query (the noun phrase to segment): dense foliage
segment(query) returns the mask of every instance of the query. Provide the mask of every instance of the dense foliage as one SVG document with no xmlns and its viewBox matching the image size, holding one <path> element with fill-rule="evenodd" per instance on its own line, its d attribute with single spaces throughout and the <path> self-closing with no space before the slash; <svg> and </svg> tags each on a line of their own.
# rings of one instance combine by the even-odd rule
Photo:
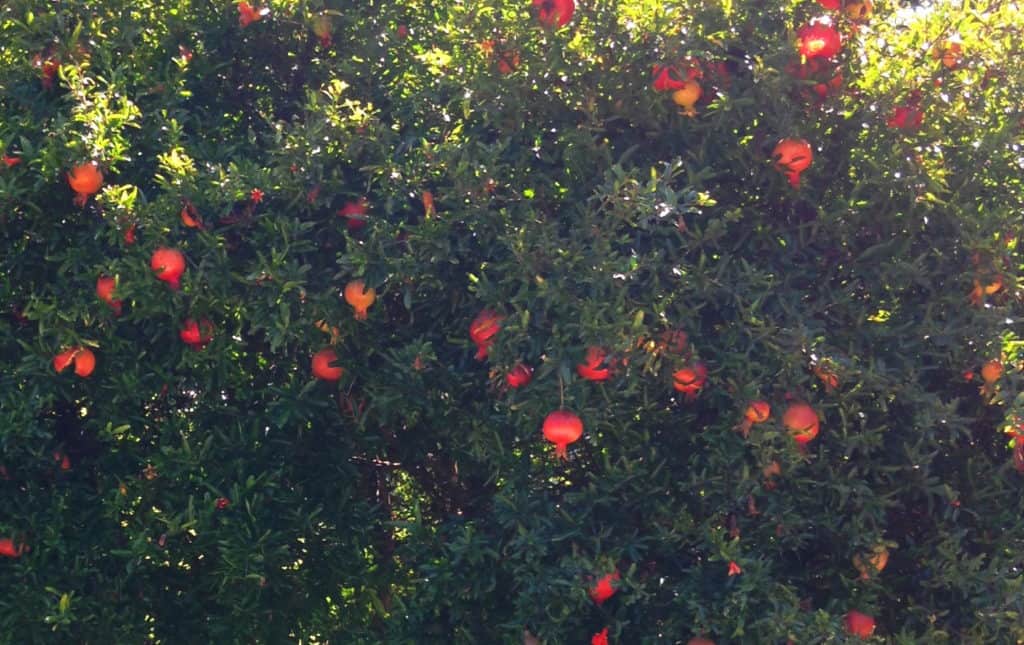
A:
<svg viewBox="0 0 1024 645">
<path fill-rule="evenodd" d="M 721 643 L 844 642 L 874 619 L 876 642 L 1014 643 L 1024 639 L 1024 438 L 1021 365 L 1024 70 L 1023 19 L 1011 1 L 909 5 L 889 1 L 629 0 L 320 1 L 6 0 L 0 8 L 0 495 L 0 641 L 7 643 L 591 643 L 683 643 L 698 635 Z M 568 443 L 565 461 L 546 438 Z"/>
</svg>

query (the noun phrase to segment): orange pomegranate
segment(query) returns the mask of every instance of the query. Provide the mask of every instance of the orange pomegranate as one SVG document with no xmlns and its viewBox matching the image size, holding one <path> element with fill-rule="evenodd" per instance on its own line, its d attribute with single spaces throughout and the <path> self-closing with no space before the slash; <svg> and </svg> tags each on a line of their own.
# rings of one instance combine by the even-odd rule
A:
<svg viewBox="0 0 1024 645">
<path fill-rule="evenodd" d="M 786 138 L 779 141 L 773 150 L 772 157 L 775 168 L 786 175 L 791 185 L 795 188 L 799 187 L 801 173 L 809 167 L 813 159 L 813 152 L 811 146 L 806 140 L 793 138 Z"/>
<path fill-rule="evenodd" d="M 269 14 L 269 8 L 259 8 L 253 7 L 250 3 L 245 0 L 240 0 L 237 5 L 239 17 L 239 23 L 240 27 L 244 28 L 257 21 Z"/>
<path fill-rule="evenodd" d="M 61 373 L 68 367 L 73 364 L 75 374 L 84 378 L 89 377 L 95 369 L 96 359 L 94 354 L 90 349 L 80 346 L 68 349 L 55 356 L 53 360 L 53 366 L 56 372 Z"/>
<path fill-rule="evenodd" d="M 819 417 L 814 409 L 806 403 L 793 403 L 787 409 L 782 417 L 783 424 L 798 444 L 805 444 L 811 441 L 818 435 L 820 427 Z"/>
<path fill-rule="evenodd" d="M 943 66 L 951 70 L 958 67 L 962 59 L 962 46 L 960 42 L 947 40 L 940 43 L 932 50 L 932 55 L 935 60 L 941 60 Z"/>
<path fill-rule="evenodd" d="M 854 610 L 850 610 L 847 614 L 844 620 L 846 631 L 851 635 L 856 636 L 862 639 L 868 639 L 873 635 L 876 626 L 874 618 L 870 616 Z"/>
<path fill-rule="evenodd" d="M 616 584 L 620 579 L 620 575 L 618 571 L 602 576 L 595 585 L 588 590 L 588 594 L 594 602 L 600 605 L 612 597 L 618 590 Z"/>
<path fill-rule="evenodd" d="M 469 332 L 471 340 L 477 347 L 477 352 L 475 356 L 476 360 L 485 360 L 499 330 L 505 317 L 489 309 L 483 309 L 470 324 Z"/>
<path fill-rule="evenodd" d="M 181 277 L 186 268 L 184 256 L 178 249 L 162 247 L 155 250 L 151 257 L 151 268 L 156 274 L 157 279 L 166 282 L 172 290 L 179 290 L 181 286 Z"/>
<path fill-rule="evenodd" d="M 513 389 L 517 389 L 530 383 L 532 379 L 533 371 L 531 367 L 522 363 L 517 363 L 508 373 L 506 377 L 507 386 Z"/>
<path fill-rule="evenodd" d="M 93 161 L 74 166 L 67 174 L 67 180 L 71 188 L 76 194 L 74 201 L 76 206 L 84 206 L 90 196 L 98 192 L 103 182 L 103 175 L 97 163 Z"/>
<path fill-rule="evenodd" d="M 770 406 L 767 401 L 758 400 L 750 403 L 744 411 L 744 418 L 736 428 L 742 434 L 744 438 L 748 437 L 752 425 L 764 422 L 768 420 L 770 416 Z"/>
<path fill-rule="evenodd" d="M 831 392 L 837 388 L 839 384 L 839 378 L 829 366 L 818 362 L 812 369 L 813 373 L 824 385 L 826 392 Z"/>
<path fill-rule="evenodd" d="M 886 566 L 889 558 L 889 550 L 883 545 L 877 545 L 868 553 L 855 555 L 852 560 L 854 567 L 861 573 L 860 578 L 866 580 L 876 573 L 880 573 Z"/>
<path fill-rule="evenodd" d="M 698 362 L 691 366 L 682 368 L 673 373 L 673 385 L 674 389 L 684 394 L 687 401 L 692 402 L 705 384 L 707 379 L 707 367 L 702 363 Z"/>
<path fill-rule="evenodd" d="M 354 316 L 356 320 L 366 320 L 368 316 L 368 308 L 375 302 L 376 296 L 375 288 L 366 288 L 364 280 L 353 280 L 348 283 L 344 290 L 344 299 L 354 310 Z"/>
<path fill-rule="evenodd" d="M 96 288 L 96 293 L 99 298 L 110 306 L 118 317 L 122 312 L 122 301 L 113 297 L 113 294 L 116 287 L 116 282 L 114 278 L 102 275 L 97 279 Z"/>
<path fill-rule="evenodd" d="M 344 368 L 334 365 L 338 360 L 337 354 L 331 349 L 327 348 L 320 351 L 313 355 L 312 360 L 312 373 L 316 378 L 327 381 L 338 381 L 342 376 L 344 372 Z"/>
<path fill-rule="evenodd" d="M 873 4 L 872 0 L 853 0 L 847 2 L 844 10 L 848 18 L 854 22 L 865 22 L 869 20 L 873 13 Z"/>
<path fill-rule="evenodd" d="M 608 359 L 606 352 L 603 348 L 595 346 L 590 346 L 587 349 L 583 362 L 577 365 L 577 372 L 582 379 L 593 381 L 605 381 L 609 379 L 611 375 L 611 364 Z"/>
<path fill-rule="evenodd" d="M 981 369 L 981 375 L 986 384 L 993 384 L 1000 378 L 1003 372 L 1003 367 L 1000 361 L 996 359 L 992 359 L 984 364 Z"/>
<path fill-rule="evenodd" d="M 583 424 L 580 418 L 574 413 L 564 410 L 559 410 L 549 414 L 543 422 L 542 431 L 544 438 L 554 444 L 556 457 L 567 460 L 567 446 L 580 438 L 583 433 Z"/>
<path fill-rule="evenodd" d="M 703 93 L 702 86 L 696 81 L 695 80 L 684 81 L 681 87 L 673 92 L 672 97 L 673 102 L 682 108 L 685 115 L 691 117 L 696 116 L 697 112 L 694 106 L 700 99 Z"/>
</svg>

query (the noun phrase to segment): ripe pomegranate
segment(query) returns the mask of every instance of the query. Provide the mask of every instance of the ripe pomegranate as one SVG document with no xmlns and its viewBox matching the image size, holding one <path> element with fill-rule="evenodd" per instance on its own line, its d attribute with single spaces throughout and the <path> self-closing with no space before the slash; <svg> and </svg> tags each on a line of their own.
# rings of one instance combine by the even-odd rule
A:
<svg viewBox="0 0 1024 645">
<path fill-rule="evenodd" d="M 731 577 L 742 574 L 742 568 L 734 561 L 729 561 L 728 566 L 727 573 L 728 577 Z"/>
<path fill-rule="evenodd" d="M 673 373 L 673 385 L 674 389 L 684 394 L 686 401 L 691 402 L 694 400 L 707 381 L 707 367 L 702 363 L 699 362 L 689 367 L 685 367 Z"/>
<path fill-rule="evenodd" d="M 806 403 L 793 403 L 787 409 L 782 417 L 783 424 L 798 444 L 805 444 L 811 441 L 818 435 L 820 427 L 819 417 L 814 409 Z"/>
<path fill-rule="evenodd" d="M 786 138 L 779 141 L 773 150 L 772 157 L 775 168 L 786 175 L 791 185 L 795 188 L 799 187 L 801 173 L 809 167 L 813 159 L 813 152 L 809 143 L 802 139 Z"/>
<path fill-rule="evenodd" d="M 573 16 L 575 9 L 575 4 L 574 0 L 533 0 L 532 5 L 537 11 L 537 15 L 539 22 L 546 27 L 552 28 L 556 27 L 561 28 L 570 22 Z"/>
<path fill-rule="evenodd" d="M 770 406 L 766 401 L 758 400 L 750 403 L 745 410 L 744 414 L 744 418 L 736 428 L 742 434 L 744 438 L 748 437 L 752 425 L 767 421 L 770 416 Z"/>
<path fill-rule="evenodd" d="M 342 376 L 344 372 L 344 368 L 334 365 L 338 360 L 337 354 L 331 348 L 326 348 L 316 353 L 312 358 L 312 373 L 316 378 L 327 381 L 338 381 Z"/>
<path fill-rule="evenodd" d="M 833 11 L 837 11 L 841 8 L 842 0 L 817 0 L 819 5 L 828 10 Z"/>
<path fill-rule="evenodd" d="M 0 538 L 0 556 L 4 556 L 12 559 L 20 557 L 29 548 L 22 542 L 17 543 L 11 538 Z"/>
<path fill-rule="evenodd" d="M 933 49 L 932 53 L 934 60 L 940 60 L 946 68 L 951 70 L 956 68 L 962 60 L 962 46 L 960 42 L 947 40 L 940 43 Z"/>
<path fill-rule="evenodd" d="M 350 233 L 355 233 L 364 227 L 367 223 L 367 217 L 369 202 L 367 198 L 363 197 L 358 200 L 346 202 L 343 206 L 337 213 L 337 215 L 345 218 L 347 227 Z"/>
<path fill-rule="evenodd" d="M 1003 365 L 999 360 L 993 359 L 985 363 L 981 369 L 981 376 L 984 383 L 979 390 L 983 396 L 991 396 L 995 394 L 996 390 L 996 384 L 1002 375 L 1003 371 Z"/>
<path fill-rule="evenodd" d="M 376 298 L 376 293 L 374 288 L 366 288 L 364 280 L 353 280 L 348 283 L 344 290 L 344 298 L 348 304 L 354 308 L 354 316 L 356 320 L 366 320 L 368 316 L 368 309 L 374 302 Z"/>
<path fill-rule="evenodd" d="M 608 627 L 605 627 L 602 631 L 597 633 L 592 636 L 591 641 L 591 645 L 609 645 L 608 634 Z"/>
<path fill-rule="evenodd" d="M 701 85 L 696 81 L 685 81 L 681 87 L 673 92 L 672 96 L 673 102 L 683 108 L 683 113 L 687 116 L 694 117 L 697 113 L 694 106 L 700 99 L 703 93 Z"/>
<path fill-rule="evenodd" d="M 913 132 L 919 129 L 923 123 L 924 112 L 919 106 L 909 103 L 895 107 L 891 116 L 887 121 L 887 126 L 891 128 L 903 130 L 909 132 Z"/>
<path fill-rule="evenodd" d="M 239 23 L 240 27 L 244 28 L 268 15 L 270 11 L 269 8 L 254 8 L 250 3 L 245 0 L 240 0 L 237 6 L 239 17 Z"/>
<path fill-rule="evenodd" d="M 469 334 L 472 341 L 477 347 L 476 360 L 485 360 L 499 330 L 505 317 L 489 309 L 484 309 L 472 321 L 469 328 Z"/>
<path fill-rule="evenodd" d="M 826 392 L 831 392 L 837 388 L 839 384 L 839 378 L 829 366 L 820 363 L 815 365 L 812 369 L 813 374 L 822 382 L 825 388 Z"/>
<path fill-rule="evenodd" d="M 198 322 L 188 317 L 184 322 L 179 334 L 182 341 L 194 350 L 201 350 L 212 340 L 214 331 L 213 323 L 207 319 L 203 319 Z"/>
<path fill-rule="evenodd" d="M 876 626 L 874 618 L 870 616 L 854 610 L 850 610 L 847 614 L 844 621 L 846 630 L 851 635 L 864 639 L 870 638 L 873 634 Z"/>
<path fill-rule="evenodd" d="M 797 46 L 801 55 L 807 59 L 820 58 L 828 59 L 838 54 L 841 48 L 841 38 L 839 32 L 834 28 L 825 24 L 817 23 L 804 25 L 797 32 Z"/>
<path fill-rule="evenodd" d="M 71 470 L 72 466 L 71 460 L 67 454 L 59 450 L 53 452 L 52 455 L 54 462 L 58 464 L 61 471 L 66 472 Z"/>
<path fill-rule="evenodd" d="M 180 213 L 180 218 L 184 226 L 188 228 L 197 228 L 201 230 L 205 227 L 204 226 L 197 209 L 191 201 L 187 199 L 183 199 L 183 207 Z"/>
<path fill-rule="evenodd" d="M 181 286 L 180 279 L 186 268 L 184 256 L 178 249 L 162 247 L 155 250 L 151 257 L 151 268 L 156 274 L 157 279 L 166 282 L 172 290 L 179 290 Z"/>
<path fill-rule="evenodd" d="M 686 84 L 687 80 L 693 80 L 693 77 L 683 78 L 676 66 L 672 65 L 661 65 L 653 64 L 652 81 L 652 86 L 654 90 L 660 92 L 675 91 L 683 88 Z"/>
<path fill-rule="evenodd" d="M 889 550 L 883 545 L 877 545 L 868 553 L 855 555 L 852 559 L 853 565 L 860 573 L 860 579 L 866 580 L 876 573 L 880 573 L 886 566 L 889 558 Z"/>
<path fill-rule="evenodd" d="M 612 372 L 612 366 L 604 349 L 596 346 L 591 346 L 587 348 L 584 361 L 577 365 L 577 372 L 582 379 L 599 382 L 608 380 Z"/>
<path fill-rule="evenodd" d="M 609 599 L 618 591 L 617 587 L 612 583 L 617 583 L 620 579 L 620 575 L 617 570 L 602 577 L 598 581 L 588 592 L 588 594 L 594 602 L 600 605 Z"/>
<path fill-rule="evenodd" d="M 99 298 L 110 306 L 114 310 L 115 315 L 120 316 L 122 312 L 122 301 L 113 297 L 113 293 L 116 287 L 116 282 L 114 278 L 102 275 L 97 279 L 96 288 L 96 293 Z"/>
<path fill-rule="evenodd" d="M 69 366 L 73 364 L 75 374 L 84 378 L 89 377 L 95 369 L 96 359 L 94 354 L 90 349 L 80 346 L 67 349 L 53 358 L 53 367 L 57 373 L 61 373 Z"/>
<path fill-rule="evenodd" d="M 583 433 L 583 424 L 580 418 L 574 413 L 564 410 L 559 410 L 549 414 L 543 422 L 542 431 L 544 438 L 554 444 L 556 456 L 564 460 L 568 458 L 567 453 L 567 446 L 580 438 Z"/>
<path fill-rule="evenodd" d="M 103 182 L 103 175 L 96 162 L 92 161 L 75 166 L 72 170 L 67 173 L 67 180 L 71 188 L 76 194 L 74 204 L 78 206 L 84 206 L 89 198 L 91 196 L 98 192 Z"/>
<path fill-rule="evenodd" d="M 517 363 L 508 373 L 506 377 L 507 386 L 513 389 L 517 389 L 530 383 L 532 379 L 533 371 L 531 367 L 522 363 Z"/>
</svg>

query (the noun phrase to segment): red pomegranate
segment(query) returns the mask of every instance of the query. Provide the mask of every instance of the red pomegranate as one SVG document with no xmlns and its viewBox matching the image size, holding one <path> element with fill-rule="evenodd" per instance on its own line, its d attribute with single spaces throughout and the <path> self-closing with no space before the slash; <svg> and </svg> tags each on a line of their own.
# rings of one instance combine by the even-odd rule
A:
<svg viewBox="0 0 1024 645">
<path fill-rule="evenodd" d="M 151 268 L 156 274 L 157 279 L 166 282 L 172 290 L 179 290 L 181 286 L 181 279 L 186 267 L 184 256 L 178 249 L 162 247 L 155 250 L 151 258 Z"/>
<path fill-rule="evenodd" d="M 598 580 L 598 582 L 587 592 L 592 600 L 599 605 L 611 598 L 618 590 L 616 584 L 620 579 L 620 575 L 618 571 L 614 571 L 613 573 L 607 574 Z"/>
<path fill-rule="evenodd" d="M 98 297 L 109 305 L 113 310 L 116 316 L 120 316 L 122 312 L 122 301 L 113 297 L 113 294 L 116 287 L 116 282 L 114 278 L 102 275 L 97 279 L 96 288 L 96 293 Z"/>
<path fill-rule="evenodd" d="M 472 321 L 469 328 L 469 334 L 472 341 L 477 347 L 476 360 L 486 360 L 490 348 L 493 344 L 495 337 L 500 330 L 504 317 L 491 309 L 484 309 Z"/>
<path fill-rule="evenodd" d="M 602 631 L 594 634 L 591 639 L 591 645 L 609 645 L 608 634 L 608 627 L 605 627 Z"/>
<path fill-rule="evenodd" d="M 797 31 L 797 46 L 801 55 L 808 59 L 819 58 L 831 58 L 840 52 L 841 46 L 841 38 L 839 32 L 834 28 L 828 25 L 817 23 L 803 26 Z"/>
<path fill-rule="evenodd" d="M 787 409 L 782 417 L 783 424 L 798 444 L 806 444 L 815 438 L 819 433 L 820 425 L 819 418 L 815 410 L 809 405 L 805 403 L 793 403 Z"/>
<path fill-rule="evenodd" d="M 331 349 L 327 348 L 316 353 L 312 358 L 312 373 L 316 378 L 327 381 L 338 381 L 342 376 L 344 372 L 343 368 L 335 365 L 338 360 L 337 354 Z"/>
<path fill-rule="evenodd" d="M 587 349 L 583 363 L 577 364 L 577 372 L 582 379 L 593 381 L 605 381 L 609 379 L 612 371 L 610 362 L 604 349 L 596 346 L 591 346 Z"/>
<path fill-rule="evenodd" d="M 29 548 L 22 542 L 17 543 L 11 538 L 0 538 L 0 556 L 4 556 L 10 558 L 18 558 Z"/>
<path fill-rule="evenodd" d="M 556 457 L 567 460 L 567 446 L 580 438 L 583 433 L 583 424 L 580 418 L 574 413 L 564 410 L 559 410 L 549 414 L 543 422 L 542 431 L 544 438 L 554 444 Z"/>
<path fill-rule="evenodd" d="M 862 639 L 868 639 L 873 635 L 876 626 L 875 619 L 870 616 L 855 610 L 850 610 L 845 617 L 844 623 L 847 632 Z"/>
<path fill-rule="evenodd" d="M 794 188 L 799 188 L 800 178 L 801 173 L 809 167 L 813 159 L 813 152 L 809 143 L 803 139 L 787 138 L 779 141 L 772 153 L 773 162 L 777 170 L 784 173 Z"/>
<path fill-rule="evenodd" d="M 337 213 L 337 215 L 345 218 L 347 227 L 351 233 L 355 233 L 364 227 L 367 223 L 367 218 L 369 203 L 367 197 L 363 197 L 356 201 L 350 201 L 344 204 L 342 208 Z"/>
<path fill-rule="evenodd" d="M 517 389 L 530 383 L 532 379 L 533 371 L 531 367 L 522 363 L 517 363 L 508 373 L 506 377 L 508 388 Z"/>
<path fill-rule="evenodd" d="M 67 349 L 53 358 L 53 366 L 55 371 L 59 373 L 64 371 L 68 367 L 73 364 L 75 374 L 84 378 L 89 377 L 95 369 L 96 359 L 94 354 L 90 349 L 80 346 Z"/>
<path fill-rule="evenodd" d="M 98 192 L 103 182 L 103 174 L 100 170 L 97 162 L 88 162 L 75 166 L 67 175 L 67 180 L 71 188 L 76 194 L 74 203 L 79 206 L 84 206 L 90 196 Z"/>
<path fill-rule="evenodd" d="M 551 28 L 559 28 L 564 26 L 570 22 L 573 16 L 575 9 L 575 4 L 574 0 L 533 0 L 532 5 L 536 10 L 538 19 L 544 26 Z"/>
<path fill-rule="evenodd" d="M 707 367 L 702 363 L 698 362 L 689 367 L 685 367 L 673 373 L 673 385 L 674 389 L 684 394 L 687 401 L 692 402 L 706 383 L 707 379 Z"/>
<path fill-rule="evenodd" d="M 203 319 L 198 322 L 188 317 L 184 322 L 179 334 L 182 341 L 194 350 L 201 350 L 212 340 L 214 331 L 213 323 L 207 319 Z"/>
<path fill-rule="evenodd" d="M 750 403 L 745 410 L 744 414 L 744 418 L 736 428 L 746 438 L 749 434 L 751 427 L 755 424 L 767 421 L 770 416 L 770 406 L 767 401 L 758 400 Z"/>
</svg>

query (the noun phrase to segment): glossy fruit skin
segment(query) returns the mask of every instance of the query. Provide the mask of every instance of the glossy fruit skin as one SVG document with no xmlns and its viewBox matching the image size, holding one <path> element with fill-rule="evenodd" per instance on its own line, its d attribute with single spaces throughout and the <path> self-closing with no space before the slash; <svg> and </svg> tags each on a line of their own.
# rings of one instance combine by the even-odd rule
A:
<svg viewBox="0 0 1024 645">
<path fill-rule="evenodd" d="M 316 353 L 312 358 L 312 372 L 315 377 L 319 379 L 332 382 L 340 380 L 344 372 L 343 367 L 332 366 L 332 363 L 336 363 L 338 359 L 334 350 L 327 348 Z"/>
<path fill-rule="evenodd" d="M 787 409 L 782 417 L 783 424 L 798 444 L 805 444 L 811 441 L 819 434 L 820 422 L 816 411 L 810 406 L 805 403 L 793 403 Z"/>
<path fill-rule="evenodd" d="M 476 360 L 486 360 L 489 350 L 501 328 L 501 323 L 505 317 L 492 310 L 484 309 L 472 321 L 469 328 L 469 334 L 472 341 L 477 347 Z"/>
<path fill-rule="evenodd" d="M 103 182 L 103 175 L 96 162 L 88 162 L 74 167 L 67 175 L 67 180 L 72 190 L 77 194 L 74 203 L 79 206 L 84 206 L 89 197 L 98 192 Z"/>
<path fill-rule="evenodd" d="M 577 372 L 580 377 L 586 380 L 600 382 L 608 380 L 611 376 L 612 370 L 607 360 L 607 354 L 603 348 L 595 346 L 591 346 L 587 349 L 583 363 L 577 364 Z"/>
<path fill-rule="evenodd" d="M 831 26 L 820 24 L 809 24 L 800 28 L 797 33 L 797 44 L 799 52 L 807 59 L 820 58 L 828 59 L 838 54 L 841 48 L 841 38 L 839 32 Z"/>
<path fill-rule="evenodd" d="M 875 618 L 854 610 L 850 610 L 847 614 L 844 620 L 845 627 L 847 632 L 852 635 L 864 639 L 870 638 L 874 632 L 876 627 Z"/>
<path fill-rule="evenodd" d="M 515 389 L 526 386 L 532 381 L 533 371 L 531 367 L 522 363 L 518 363 L 507 373 L 506 380 L 508 387 Z"/>
<path fill-rule="evenodd" d="M 537 11 L 538 20 L 545 26 L 551 28 L 559 28 L 563 27 L 571 21 L 575 10 L 575 4 L 574 0 L 533 0 L 532 5 Z"/>
<path fill-rule="evenodd" d="M 824 8 L 831 11 L 837 11 L 841 8 L 842 0 L 817 0 L 818 4 Z"/>
<path fill-rule="evenodd" d="M 186 268 L 184 256 L 178 249 L 162 247 L 155 250 L 151 258 L 150 268 L 155 272 L 157 279 L 166 282 L 172 290 L 180 290 L 180 279 Z"/>
<path fill-rule="evenodd" d="M 608 634 L 608 629 L 606 626 L 602 631 L 597 633 L 592 636 L 591 641 L 591 645 L 609 645 Z"/>
<path fill-rule="evenodd" d="M 544 438 L 556 445 L 556 456 L 562 459 L 567 459 L 567 445 L 576 441 L 583 435 L 583 424 L 580 418 L 574 413 L 564 410 L 559 410 L 549 414 L 543 422 L 542 431 Z"/>
<path fill-rule="evenodd" d="M 122 312 L 122 301 L 118 299 L 113 298 L 113 293 L 116 287 L 116 282 L 114 278 L 102 275 L 97 279 L 96 288 L 96 293 L 98 297 L 109 305 L 118 317 Z"/>
<path fill-rule="evenodd" d="M 791 185 L 795 188 L 799 187 L 800 174 L 810 166 L 813 159 L 813 152 L 809 143 L 804 139 L 787 138 L 779 141 L 773 150 L 772 157 L 775 168 L 786 175 Z"/>
<path fill-rule="evenodd" d="M 366 320 L 368 316 L 368 308 L 375 302 L 376 296 L 376 291 L 372 288 L 366 288 L 365 284 L 363 280 L 354 280 L 347 283 L 344 292 L 344 298 L 347 303 L 354 308 L 354 316 L 356 320 Z"/>
<path fill-rule="evenodd" d="M 588 594 L 594 602 L 600 605 L 616 594 L 618 590 L 612 583 L 620 581 L 620 574 L 616 570 L 615 572 L 607 574 L 598 580 L 594 587 L 589 590 Z"/>
</svg>

